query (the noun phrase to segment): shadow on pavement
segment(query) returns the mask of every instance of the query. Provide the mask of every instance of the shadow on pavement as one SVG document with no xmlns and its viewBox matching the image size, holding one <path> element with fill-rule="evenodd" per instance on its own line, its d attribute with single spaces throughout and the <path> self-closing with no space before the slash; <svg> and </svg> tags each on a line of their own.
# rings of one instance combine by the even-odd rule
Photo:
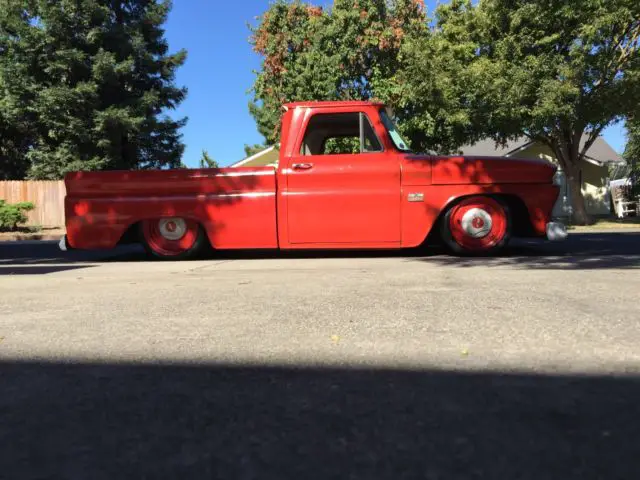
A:
<svg viewBox="0 0 640 480">
<path fill-rule="evenodd" d="M 76 250 L 64 252 L 59 249 L 58 242 L 52 241 L 32 242 L 0 242 L 0 268 L 7 266 L 26 265 L 70 264 L 79 263 L 97 263 L 111 260 L 120 261 L 141 261 L 146 259 L 142 247 L 135 245 L 121 246 L 109 251 L 82 251 Z"/>
<path fill-rule="evenodd" d="M 491 258 L 460 257 L 447 255 L 440 247 L 400 250 L 318 250 L 298 251 L 254 250 L 216 251 L 204 259 L 218 260 L 288 258 L 295 259 L 316 258 L 406 258 L 459 267 L 484 266 L 511 266 L 535 269 L 583 269 L 640 268 L 640 232 L 617 232 L 613 233 L 572 233 L 565 242 L 554 243 L 543 240 L 532 240 L 514 239 L 503 256 Z M 140 245 L 121 246 L 109 251 L 60 251 L 56 242 L 0 242 L 0 267 L 26 265 L 150 261 Z"/>
<path fill-rule="evenodd" d="M 486 266 L 508 266 L 527 269 L 546 269 L 550 270 L 561 269 L 627 269 L 640 268 L 640 232 L 622 232 L 618 233 L 571 233 L 565 242 L 554 243 L 538 240 L 514 240 L 504 254 L 498 257 L 487 258 L 483 257 L 457 257 L 442 255 L 425 257 L 420 260 L 440 265 L 460 267 Z"/>
<path fill-rule="evenodd" d="M 42 275 L 66 271 L 69 271 L 93 267 L 93 265 L 84 265 L 80 266 L 70 265 L 39 265 L 31 266 L 11 265 L 4 267 L 0 265 L 0 276 L 23 275 Z"/>
<path fill-rule="evenodd" d="M 31 242 L 27 243 L 13 242 L 0 242 L 0 267 L 11 265 L 25 265 L 63 263 L 139 262 L 152 261 L 145 253 L 143 248 L 138 244 L 120 246 L 112 250 L 104 251 L 83 251 L 73 250 L 66 252 L 60 251 L 56 242 Z M 203 260 L 264 259 L 289 258 L 366 258 L 389 257 L 412 257 L 426 254 L 424 249 L 408 249 L 406 250 L 318 250 L 296 251 L 260 250 L 233 250 L 215 251 L 204 257 Z"/>
<path fill-rule="evenodd" d="M 636 478 L 640 467 L 638 451 L 640 381 L 639 377 L 569 376 L 393 370 L 245 367 L 222 365 L 159 365 L 24 363 L 4 360 L 0 365 L 3 393 L 0 399 L 0 459 L 4 478 L 111 479 L 115 478 L 334 479 L 562 479 Z"/>
</svg>

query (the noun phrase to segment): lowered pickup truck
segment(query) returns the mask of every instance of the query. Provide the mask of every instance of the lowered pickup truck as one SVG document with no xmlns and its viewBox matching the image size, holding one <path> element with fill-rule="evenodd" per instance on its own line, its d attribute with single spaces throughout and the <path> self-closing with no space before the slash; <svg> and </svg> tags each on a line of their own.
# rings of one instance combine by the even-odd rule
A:
<svg viewBox="0 0 640 480">
<path fill-rule="evenodd" d="M 141 242 L 152 257 L 177 260 L 197 255 L 205 249 L 395 249 L 416 247 L 434 241 L 443 242 L 454 254 L 496 254 L 503 249 L 511 237 L 541 237 L 556 241 L 566 237 L 564 226 L 549 220 L 560 190 L 553 181 L 556 168 L 549 162 L 488 157 L 416 155 L 410 151 L 382 103 L 352 101 L 292 103 L 284 106 L 278 167 L 85 172 L 76 172 L 66 175 L 66 236 L 59 242 L 62 249 L 110 249 L 121 243 Z"/>
</svg>

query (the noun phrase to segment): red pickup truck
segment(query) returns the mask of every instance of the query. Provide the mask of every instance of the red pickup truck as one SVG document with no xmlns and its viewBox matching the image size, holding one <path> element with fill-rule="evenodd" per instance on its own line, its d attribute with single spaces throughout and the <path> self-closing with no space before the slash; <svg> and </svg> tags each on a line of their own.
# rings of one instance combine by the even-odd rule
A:
<svg viewBox="0 0 640 480">
<path fill-rule="evenodd" d="M 416 247 L 439 239 L 455 254 L 495 254 L 503 249 L 511 237 L 545 237 L 552 241 L 566 238 L 565 226 L 549 220 L 560 189 L 553 181 L 556 168 L 548 162 L 495 157 L 418 155 L 411 152 L 399 133 L 383 103 L 352 101 L 291 103 L 284 106 L 278 167 L 85 172 L 76 172 L 66 175 L 66 235 L 59 244 L 62 249 L 110 249 L 121 243 L 141 242 L 154 258 L 181 259 L 194 256 L 206 249 L 395 249 Z"/>
</svg>

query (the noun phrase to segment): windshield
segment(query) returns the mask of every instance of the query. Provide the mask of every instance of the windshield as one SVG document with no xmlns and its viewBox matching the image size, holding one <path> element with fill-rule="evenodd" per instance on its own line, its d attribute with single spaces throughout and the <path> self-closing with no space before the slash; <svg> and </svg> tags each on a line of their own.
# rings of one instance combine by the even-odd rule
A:
<svg viewBox="0 0 640 480">
<path fill-rule="evenodd" d="M 394 144 L 399 150 L 407 152 L 411 150 L 406 141 L 402 137 L 393 121 L 385 110 L 381 110 L 380 113 L 381 119 L 391 138 Z"/>
</svg>

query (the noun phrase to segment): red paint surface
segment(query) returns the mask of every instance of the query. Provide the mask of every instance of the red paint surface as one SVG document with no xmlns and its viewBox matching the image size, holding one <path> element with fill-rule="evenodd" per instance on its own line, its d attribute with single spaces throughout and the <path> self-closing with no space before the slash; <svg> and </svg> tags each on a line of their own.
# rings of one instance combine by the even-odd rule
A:
<svg viewBox="0 0 640 480">
<path fill-rule="evenodd" d="M 114 247 L 129 227 L 143 220 L 179 216 L 200 223 L 207 233 L 210 243 L 218 248 L 277 248 L 275 188 L 276 178 L 272 168 L 260 168 L 117 172 L 74 173 L 66 176 L 67 196 L 65 201 L 68 239 L 71 247 L 83 249 Z"/>
<path fill-rule="evenodd" d="M 395 248 L 416 246 L 423 242 L 444 209 L 461 198 L 471 195 L 508 195 L 520 198 L 524 203 L 536 235 L 543 235 L 559 190 L 551 182 L 556 168 L 546 162 L 485 157 L 436 157 L 412 155 L 396 150 L 377 114 L 382 105 L 368 102 L 307 102 L 288 105 L 283 118 L 280 159 L 277 171 L 270 167 L 156 171 L 80 172 L 70 174 L 65 178 L 67 188 L 66 209 L 68 242 L 72 247 L 86 249 L 114 247 L 128 228 L 144 220 L 179 216 L 202 225 L 212 246 L 219 249 L 263 248 Z M 320 112 L 366 112 L 383 146 L 385 152 L 350 155 L 303 156 L 299 154 L 305 127 L 311 114 Z M 409 202 L 409 194 L 423 194 L 423 201 Z M 305 164 L 305 168 L 294 168 L 294 164 Z"/>
<path fill-rule="evenodd" d="M 548 162 L 540 160 L 518 160 L 510 158 L 494 157 L 462 157 L 458 156 L 450 157 L 437 157 L 433 160 L 432 175 L 433 184 L 441 185 L 480 184 L 488 185 L 509 183 L 528 184 L 539 184 L 550 183 L 557 169 Z"/>
</svg>

